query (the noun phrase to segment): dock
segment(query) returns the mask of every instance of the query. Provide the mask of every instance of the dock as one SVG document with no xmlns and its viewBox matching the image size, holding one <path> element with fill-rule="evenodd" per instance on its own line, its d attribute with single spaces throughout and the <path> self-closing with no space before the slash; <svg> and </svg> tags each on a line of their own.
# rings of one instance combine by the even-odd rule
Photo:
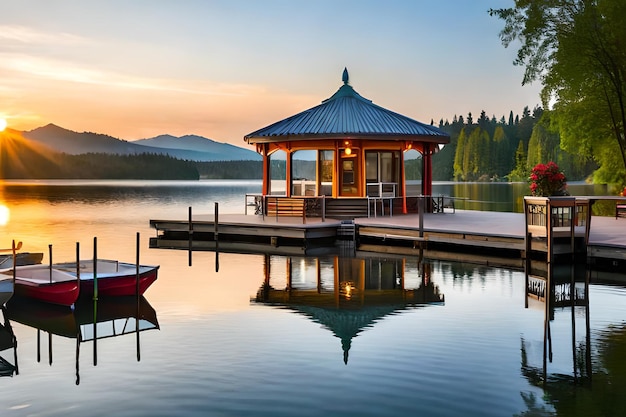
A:
<svg viewBox="0 0 626 417">
<path fill-rule="evenodd" d="M 304 224 L 301 219 L 285 217 L 273 218 L 256 215 L 220 214 L 217 226 L 212 214 L 193 215 L 190 220 L 150 220 L 150 224 L 157 232 L 156 237 L 150 238 L 150 248 L 230 251 L 244 253 L 264 253 L 294 255 L 317 255 L 335 251 L 338 241 L 354 242 L 354 251 L 372 252 L 391 255 L 423 255 L 436 259 L 472 262 L 497 266 L 523 268 L 526 256 L 524 215 L 520 213 L 464 210 L 457 210 L 453 213 L 424 213 L 421 230 L 419 215 L 414 214 L 356 218 L 351 221 L 336 219 L 307 218 Z M 618 267 L 626 265 L 626 218 L 592 216 L 586 257 L 593 261 Z"/>
</svg>

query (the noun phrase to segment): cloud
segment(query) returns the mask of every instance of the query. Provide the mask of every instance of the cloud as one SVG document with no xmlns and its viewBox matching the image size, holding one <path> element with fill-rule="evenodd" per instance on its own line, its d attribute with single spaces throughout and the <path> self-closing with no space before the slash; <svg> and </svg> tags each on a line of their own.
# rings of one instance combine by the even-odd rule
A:
<svg viewBox="0 0 626 417">
<path fill-rule="evenodd" d="M 156 78 L 134 76 L 117 72 L 97 69 L 67 61 L 48 58 L 41 58 L 29 55 L 5 53 L 0 55 L 0 72 L 5 83 L 10 83 L 11 79 L 17 82 L 29 78 L 35 81 L 51 80 L 79 84 L 86 84 L 102 86 L 109 88 L 133 90 L 150 90 L 195 95 L 236 96 L 245 96 L 262 92 L 265 88 L 241 83 L 232 84 L 199 80 Z M 15 84 L 23 85 L 26 83 L 20 82 Z"/>
<path fill-rule="evenodd" d="M 83 44 L 88 43 L 87 38 L 67 33 L 52 33 L 39 31 L 29 27 L 17 25 L 0 25 L 0 46 L 7 46 L 4 42 L 8 41 L 13 42 L 19 42 L 25 44 L 48 44 L 60 45 L 58 44 L 69 45 Z"/>
</svg>

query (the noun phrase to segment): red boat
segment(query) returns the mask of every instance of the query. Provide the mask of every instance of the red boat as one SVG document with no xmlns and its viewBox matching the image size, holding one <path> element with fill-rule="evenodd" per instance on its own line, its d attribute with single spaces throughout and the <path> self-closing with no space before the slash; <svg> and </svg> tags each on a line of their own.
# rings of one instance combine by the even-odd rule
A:
<svg viewBox="0 0 626 417">
<path fill-rule="evenodd" d="M 51 269 L 49 265 L 39 265 L 18 266 L 15 273 L 14 294 L 19 297 L 25 297 L 49 303 L 67 306 L 72 306 L 78 299 L 80 290 L 78 281 L 75 275 L 53 268 Z M 3 270 L 1 274 L 12 276 L 14 271 L 10 269 L 8 270 Z"/>
<path fill-rule="evenodd" d="M 95 262 L 92 260 L 80 260 L 78 269 L 76 262 L 59 263 L 53 264 L 53 268 L 71 275 L 76 279 L 77 269 L 80 277 L 80 295 L 85 296 L 92 297 L 97 286 L 97 293 L 98 297 L 119 296 L 136 295 L 138 290 L 139 295 L 143 295 L 146 290 L 157 278 L 159 266 L 136 265 L 136 264 L 121 262 L 115 260 L 99 259 Z"/>
</svg>

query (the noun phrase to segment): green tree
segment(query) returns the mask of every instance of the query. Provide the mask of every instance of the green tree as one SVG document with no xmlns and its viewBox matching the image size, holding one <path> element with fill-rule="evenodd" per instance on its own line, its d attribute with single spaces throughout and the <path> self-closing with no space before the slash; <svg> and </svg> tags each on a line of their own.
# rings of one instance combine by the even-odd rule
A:
<svg viewBox="0 0 626 417">
<path fill-rule="evenodd" d="M 465 173 L 463 169 L 463 164 L 465 149 L 465 143 L 466 139 L 465 132 L 465 128 L 463 128 L 459 134 L 454 158 L 453 173 L 455 181 L 465 181 L 466 179 Z"/>
<path fill-rule="evenodd" d="M 523 181 L 527 180 L 529 171 L 527 164 L 527 156 L 523 141 L 520 140 L 515 154 L 515 168 L 510 172 L 508 176 L 510 181 Z"/>
<path fill-rule="evenodd" d="M 539 163 L 545 163 L 558 160 L 559 140 L 558 134 L 550 132 L 546 128 L 542 123 L 538 123 L 534 126 L 527 150 L 527 166 L 532 167 Z"/>
<path fill-rule="evenodd" d="M 594 179 L 626 183 L 626 89 L 625 85 L 626 69 L 626 2 L 618 0 L 516 0 L 514 8 L 490 9 L 490 15 L 500 17 L 505 23 L 500 36 L 505 47 L 516 41 L 521 41 L 514 64 L 525 66 L 523 84 L 538 80 L 542 83 L 542 99 L 544 107 L 554 101 L 554 115 L 552 119 L 560 134 L 561 146 L 571 153 L 594 157 L 600 165 Z"/>
<path fill-rule="evenodd" d="M 492 167 L 497 177 L 503 177 L 512 170 L 509 146 L 509 142 L 502 123 L 502 125 L 496 127 L 492 140 L 493 144 L 492 157 Z"/>
</svg>

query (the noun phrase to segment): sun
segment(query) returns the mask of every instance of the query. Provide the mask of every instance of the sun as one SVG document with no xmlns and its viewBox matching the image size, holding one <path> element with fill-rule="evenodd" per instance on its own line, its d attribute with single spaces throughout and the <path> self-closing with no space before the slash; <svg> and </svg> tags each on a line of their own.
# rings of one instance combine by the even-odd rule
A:
<svg viewBox="0 0 626 417">
<path fill-rule="evenodd" d="M 5 130 L 7 126 L 7 123 L 5 119 L 1 118 L 0 119 L 0 132 Z"/>
</svg>

